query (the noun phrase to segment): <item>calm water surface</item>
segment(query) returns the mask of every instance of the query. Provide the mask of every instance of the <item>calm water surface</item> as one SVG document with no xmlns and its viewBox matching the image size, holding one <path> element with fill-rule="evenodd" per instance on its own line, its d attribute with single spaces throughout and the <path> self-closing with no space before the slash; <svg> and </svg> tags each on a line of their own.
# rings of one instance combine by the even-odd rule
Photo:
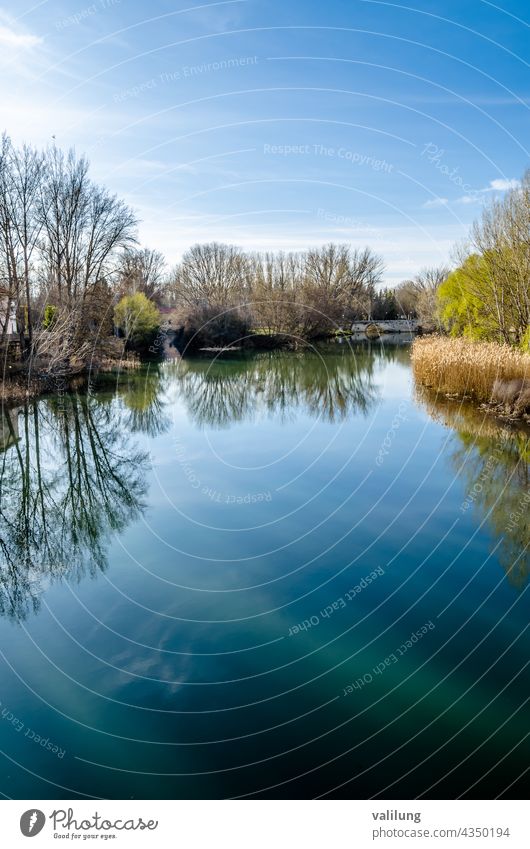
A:
<svg viewBox="0 0 530 849">
<path fill-rule="evenodd" d="M 528 433 L 512 430 L 477 411 L 414 391 L 407 345 L 337 345 L 307 353 L 277 353 L 172 362 L 116 378 L 108 375 L 90 392 L 44 398 L 4 414 L 0 434 L 0 652 L 0 791 L 13 798 L 377 797 L 381 798 L 522 796 L 528 757 L 528 519 Z"/>
</svg>

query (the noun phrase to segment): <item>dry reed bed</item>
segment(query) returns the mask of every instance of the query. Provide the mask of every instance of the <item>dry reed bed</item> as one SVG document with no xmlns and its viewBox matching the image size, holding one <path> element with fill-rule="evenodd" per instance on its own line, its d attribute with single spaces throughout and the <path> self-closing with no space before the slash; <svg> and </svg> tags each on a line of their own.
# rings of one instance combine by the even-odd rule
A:
<svg viewBox="0 0 530 849">
<path fill-rule="evenodd" d="M 430 336 L 415 340 L 412 349 L 412 362 L 415 379 L 421 384 L 444 394 L 462 397 L 468 396 L 479 402 L 492 403 L 504 406 L 507 410 L 520 414 L 530 409 L 530 356 L 510 346 L 489 342 L 475 342 L 467 339 Z"/>
</svg>

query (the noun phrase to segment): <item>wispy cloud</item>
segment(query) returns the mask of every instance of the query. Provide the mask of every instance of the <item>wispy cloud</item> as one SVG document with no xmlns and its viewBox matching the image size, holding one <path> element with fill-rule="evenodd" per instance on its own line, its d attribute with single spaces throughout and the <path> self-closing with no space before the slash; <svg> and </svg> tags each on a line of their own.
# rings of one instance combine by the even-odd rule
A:
<svg viewBox="0 0 530 849">
<path fill-rule="evenodd" d="M 517 188 L 520 184 L 520 181 L 516 179 L 508 179 L 502 178 L 491 180 L 488 186 L 458 198 L 457 203 L 468 205 L 480 203 L 484 201 L 489 193 L 506 191 Z"/>
<path fill-rule="evenodd" d="M 463 196 L 457 199 L 456 203 L 460 204 L 469 205 L 481 203 L 484 199 L 484 195 L 477 192 L 478 193 Z"/>
<path fill-rule="evenodd" d="M 34 48 L 43 43 L 43 39 L 30 33 L 21 30 L 19 26 L 8 16 L 3 12 L 0 11 L 0 48 L 6 48 L 15 50 L 22 49 L 26 50 Z"/>
<path fill-rule="evenodd" d="M 516 188 L 520 185 L 520 181 L 516 179 L 498 179 L 491 181 L 489 187 L 482 190 L 483 192 L 496 191 L 505 191 L 511 189 Z"/>
<path fill-rule="evenodd" d="M 447 206 L 449 202 L 449 199 L 444 197 L 438 197 L 427 201 L 423 204 L 423 208 L 427 209 L 434 208 L 438 208 Z"/>
</svg>

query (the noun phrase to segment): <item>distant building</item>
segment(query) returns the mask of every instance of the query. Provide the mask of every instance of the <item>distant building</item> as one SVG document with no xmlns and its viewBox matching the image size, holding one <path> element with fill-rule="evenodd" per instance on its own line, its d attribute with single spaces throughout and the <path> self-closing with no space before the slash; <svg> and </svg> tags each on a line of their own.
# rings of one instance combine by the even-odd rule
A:
<svg viewBox="0 0 530 849">
<path fill-rule="evenodd" d="M 5 331 L 8 338 L 17 334 L 16 304 L 10 296 L 9 291 L 0 285 L 0 334 L 3 335 Z M 7 321 L 7 331 L 5 327 Z"/>
</svg>

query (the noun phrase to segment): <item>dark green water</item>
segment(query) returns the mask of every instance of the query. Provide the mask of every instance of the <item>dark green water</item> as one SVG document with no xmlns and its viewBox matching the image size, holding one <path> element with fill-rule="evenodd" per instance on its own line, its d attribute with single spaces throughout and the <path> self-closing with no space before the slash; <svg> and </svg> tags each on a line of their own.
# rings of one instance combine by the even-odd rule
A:
<svg viewBox="0 0 530 849">
<path fill-rule="evenodd" d="M 528 756 L 528 545 L 529 442 L 525 432 L 511 432 L 473 410 L 414 393 L 407 346 L 336 345 L 311 354 L 288 353 L 177 362 L 117 378 L 109 376 L 89 393 L 47 397 L 4 414 L 1 433 L 0 736 L 0 792 L 14 798 L 110 797 L 114 798 L 335 797 L 518 797 L 523 795 Z"/>
</svg>

